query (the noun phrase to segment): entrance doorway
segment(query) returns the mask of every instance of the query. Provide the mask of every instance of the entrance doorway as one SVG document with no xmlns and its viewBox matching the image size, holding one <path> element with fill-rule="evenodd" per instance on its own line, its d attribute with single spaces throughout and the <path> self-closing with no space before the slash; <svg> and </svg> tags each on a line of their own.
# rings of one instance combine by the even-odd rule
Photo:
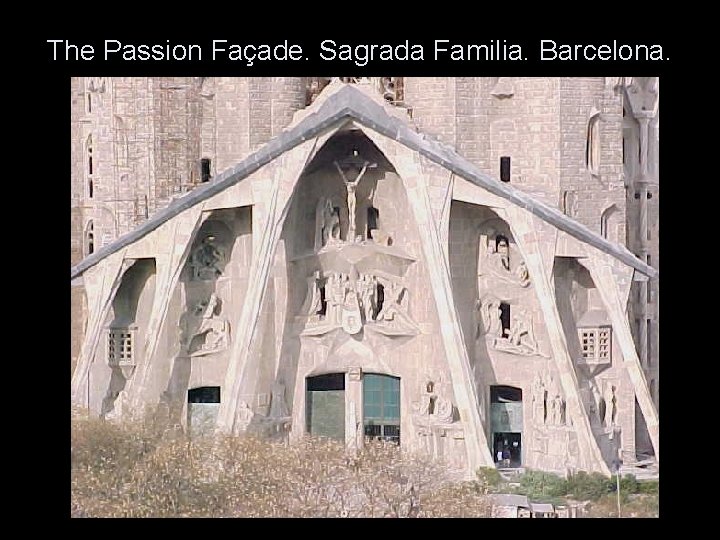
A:
<svg viewBox="0 0 720 540">
<path fill-rule="evenodd" d="M 497 466 L 505 468 L 516 468 L 522 466 L 522 430 L 523 426 L 522 389 L 509 386 L 491 386 L 491 423 L 494 459 Z"/>
<path fill-rule="evenodd" d="M 345 438 L 345 373 L 334 373 L 306 378 L 306 428 L 308 433 L 315 436 L 326 437 L 344 442 Z"/>
<path fill-rule="evenodd" d="M 213 434 L 220 405 L 220 387 L 214 386 L 212 387 L 200 387 L 188 390 L 187 420 L 188 432 L 190 437 Z"/>
</svg>

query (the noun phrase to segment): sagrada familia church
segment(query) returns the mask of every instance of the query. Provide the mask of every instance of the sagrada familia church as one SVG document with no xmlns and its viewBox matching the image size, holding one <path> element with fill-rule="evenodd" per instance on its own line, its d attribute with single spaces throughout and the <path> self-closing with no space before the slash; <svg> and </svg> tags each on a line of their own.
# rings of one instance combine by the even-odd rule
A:
<svg viewBox="0 0 720 540">
<path fill-rule="evenodd" d="M 611 473 L 618 463 L 659 462 L 658 249 L 659 80 L 651 77 L 518 78 L 510 77 L 420 77 L 98 78 L 71 78 L 72 215 L 72 403 L 108 420 L 158 413 L 194 437 L 209 433 L 258 433 L 292 443 L 308 434 L 329 437 L 358 449 L 369 439 L 395 441 L 401 448 L 431 456 L 468 475 L 481 466 Z"/>
</svg>

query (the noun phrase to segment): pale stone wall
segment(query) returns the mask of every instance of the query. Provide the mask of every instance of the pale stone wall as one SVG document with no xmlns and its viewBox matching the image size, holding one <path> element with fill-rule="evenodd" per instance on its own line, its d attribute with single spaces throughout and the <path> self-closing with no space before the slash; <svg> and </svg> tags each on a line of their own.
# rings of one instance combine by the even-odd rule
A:
<svg viewBox="0 0 720 540">
<path fill-rule="evenodd" d="M 523 390 L 523 466 L 559 471 L 574 467 L 606 471 L 620 445 L 627 455 L 635 452 L 635 396 L 642 381 L 622 366 L 635 360 L 633 351 L 613 340 L 612 362 L 595 370 L 579 364 L 578 324 L 587 312 L 607 309 L 597 287 L 620 286 L 586 278 L 580 287 L 571 275 L 553 274 L 556 250 L 566 257 L 587 257 L 595 264 L 604 264 L 591 249 L 568 244 L 557 249 L 558 231 L 448 172 L 444 168 L 369 130 L 356 141 L 363 155 L 373 155 L 379 167 L 369 170 L 357 190 L 357 234 L 365 238 L 369 205 L 379 210 L 378 228 L 393 238 L 393 245 L 415 259 L 402 281 L 409 294 L 408 313 L 419 329 L 415 337 L 349 337 L 340 332 L 301 336 L 305 323 L 297 319 L 307 291 L 312 259 L 299 258 L 314 249 L 317 201 L 326 196 L 340 209 L 341 239 L 349 242 L 347 194 L 332 161 L 350 152 L 340 141 L 351 132 L 337 133 L 303 172 L 312 140 L 211 200 L 204 213 L 200 207 L 186 211 L 129 249 L 126 259 L 157 256 L 157 275 L 145 283 L 138 300 L 137 371 L 128 386 L 105 361 L 106 328 L 115 315 L 115 306 L 84 341 L 84 350 L 92 352 L 86 381 L 92 410 L 109 414 L 114 395 L 124 389 L 134 405 L 165 405 L 182 425 L 186 420 L 187 389 L 203 386 L 221 386 L 221 430 L 237 431 L 238 404 L 245 402 L 253 413 L 266 417 L 271 410 L 273 388 L 280 384 L 291 416 L 293 438 L 305 432 L 305 378 L 319 373 L 346 372 L 346 400 L 356 405 L 356 419 L 362 422 L 362 383 L 350 370 L 357 369 L 401 377 L 401 429 L 403 445 L 446 458 L 459 467 L 483 464 L 476 441 L 491 441 L 490 386 L 510 385 Z M 210 158 L 212 175 L 232 166 L 283 130 L 306 101 L 303 78 L 121 78 L 96 81 L 72 79 L 72 256 L 78 258 L 88 220 L 93 220 L 96 250 L 200 182 L 199 159 Z M 512 185 L 566 211 L 600 234 L 602 214 L 615 205 L 603 230 L 610 241 L 632 241 L 634 218 L 623 186 L 622 97 L 601 78 L 411 78 L 405 80 L 405 98 L 417 127 L 453 147 L 492 176 L 499 177 L 500 156 L 512 157 Z M 523 352 L 503 350 L 479 330 L 478 303 L 491 293 L 503 298 L 515 314 L 521 307 L 532 322 L 536 344 Z M 219 316 L 229 322 L 229 345 L 195 357 L 185 342 L 188 322 L 213 293 L 223 302 Z M 487 272 L 478 246 L 489 223 L 508 237 L 513 274 L 524 257 L 531 268 L 530 285 L 516 286 Z M 230 259 L 218 279 L 197 281 L 189 277 L 191 256 L 210 231 L 222 238 L 221 221 L 232 240 L 224 247 Z M 539 423 L 533 399 L 536 375 L 554 380 L 568 408 L 565 423 Z M 434 381 L 437 394 L 453 402 L 454 420 L 432 427 L 419 425 L 416 413 L 427 379 Z M 652 283 L 650 359 L 644 373 L 657 384 L 657 285 Z M 94 288 L 90 298 L 94 313 L 117 292 L 110 281 L 96 288 L 100 274 L 87 272 Z M 73 291 L 73 351 L 82 340 L 84 295 Z M 650 238 L 646 249 L 657 267 L 657 195 L 648 204 Z M 598 404 L 615 385 L 616 423 L 610 427 L 599 420 Z M 587 170 L 588 124 L 597 112 L 597 169 Z M 93 198 L 89 197 L 86 140 L 93 135 Z M 563 206 L 563 192 L 576 193 L 573 211 Z M 87 110 L 88 93 L 92 95 L 92 111 Z M 637 284 L 630 301 L 638 303 Z M 455 186 L 462 201 L 453 202 Z M 120 279 L 118 294 L 127 296 Z"/>
</svg>

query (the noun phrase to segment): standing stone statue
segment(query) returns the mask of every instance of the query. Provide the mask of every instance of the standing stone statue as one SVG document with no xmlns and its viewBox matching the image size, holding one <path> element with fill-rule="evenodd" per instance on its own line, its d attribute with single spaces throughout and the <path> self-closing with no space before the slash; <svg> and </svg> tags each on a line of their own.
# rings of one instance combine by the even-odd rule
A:
<svg viewBox="0 0 720 540">
<path fill-rule="evenodd" d="M 538 424 L 545 424 L 546 391 L 541 378 L 538 374 L 536 374 L 532 384 L 533 415 L 534 420 Z"/>
</svg>

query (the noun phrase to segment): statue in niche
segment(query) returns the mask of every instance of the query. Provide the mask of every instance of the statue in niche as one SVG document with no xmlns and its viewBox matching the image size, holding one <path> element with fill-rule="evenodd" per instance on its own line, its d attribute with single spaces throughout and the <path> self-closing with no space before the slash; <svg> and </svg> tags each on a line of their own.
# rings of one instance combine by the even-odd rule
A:
<svg viewBox="0 0 720 540">
<path fill-rule="evenodd" d="M 513 311 L 511 329 L 505 329 L 503 336 L 494 340 L 493 346 L 496 350 L 529 356 L 534 355 L 545 356 L 540 352 L 538 343 L 534 334 L 532 318 L 528 311 L 517 306 Z"/>
<path fill-rule="evenodd" d="M 340 238 L 340 224 L 339 213 L 334 207 L 331 198 L 326 198 L 323 203 L 321 198 L 320 213 L 320 217 L 318 220 L 320 224 L 320 229 L 321 245 L 316 247 L 323 247 L 331 243 L 339 242 Z"/>
<path fill-rule="evenodd" d="M 376 299 L 377 279 L 373 276 L 363 274 L 360 276 L 360 280 L 358 283 L 359 293 L 361 298 L 362 308 L 365 318 L 366 323 L 373 320 L 373 314 L 377 308 Z"/>
<path fill-rule="evenodd" d="M 199 303 L 195 309 L 195 314 L 202 313 L 202 318 L 198 330 L 191 334 L 186 344 L 186 348 L 191 356 L 203 355 L 223 349 L 227 347 L 228 336 L 229 332 L 229 323 L 223 318 L 219 318 L 220 304 L 220 300 L 216 294 L 212 293 L 208 301 Z M 198 337 L 204 337 L 204 341 L 198 346 L 193 348 L 193 344 Z"/>
<path fill-rule="evenodd" d="M 346 187 L 347 193 L 347 201 L 349 217 L 349 223 L 347 235 L 347 239 L 355 240 L 356 236 L 356 190 L 358 185 L 368 168 L 375 168 L 378 164 L 359 158 L 357 150 L 353 150 L 353 155 L 347 158 L 340 163 L 336 161 L 334 163 Z M 350 180 L 346 175 L 343 167 L 347 168 L 354 167 L 359 172 L 354 180 Z"/>
<path fill-rule="evenodd" d="M 192 279 L 204 281 L 207 280 L 214 280 L 222 274 L 221 266 L 225 259 L 225 254 L 216 244 L 216 237 L 213 235 L 208 235 L 202 241 L 192 254 L 190 260 L 190 266 L 192 270 Z"/>
<path fill-rule="evenodd" d="M 532 386 L 533 417 L 536 424 L 545 424 L 546 414 L 547 393 L 544 385 L 542 379 L 539 374 L 536 374 L 533 381 Z"/>
<path fill-rule="evenodd" d="M 290 414 L 285 399 L 285 385 L 280 382 L 273 383 L 271 394 L 271 403 L 269 415 L 272 418 L 285 418 L 290 416 Z"/>
<path fill-rule="evenodd" d="M 321 272 L 316 270 L 313 275 L 307 278 L 307 291 L 305 300 L 301 309 L 301 313 L 308 316 L 318 315 L 322 308 L 322 300 L 320 288 Z"/>
</svg>

